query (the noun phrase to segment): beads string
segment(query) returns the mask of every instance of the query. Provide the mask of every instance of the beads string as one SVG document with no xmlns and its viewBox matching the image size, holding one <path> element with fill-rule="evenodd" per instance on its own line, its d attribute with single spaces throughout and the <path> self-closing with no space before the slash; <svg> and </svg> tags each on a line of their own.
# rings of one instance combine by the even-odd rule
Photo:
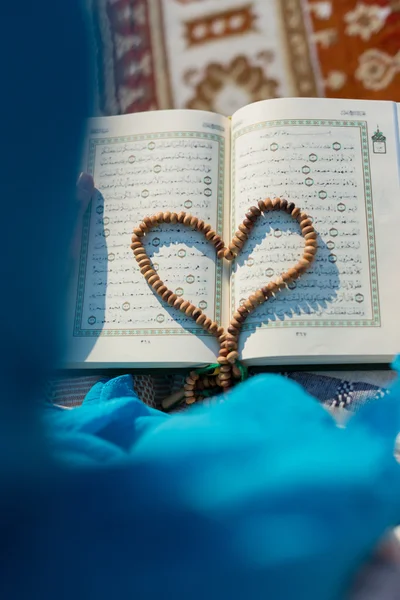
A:
<svg viewBox="0 0 400 600">
<path fill-rule="evenodd" d="M 152 289 L 165 302 L 193 319 L 199 325 L 216 337 L 220 347 L 217 364 L 205 370 L 192 371 L 185 380 L 184 393 L 186 403 L 191 404 L 211 393 L 204 390 L 227 390 L 244 377 L 242 368 L 239 362 L 238 342 L 241 329 L 245 321 L 253 310 L 277 294 L 281 290 L 304 274 L 314 260 L 318 248 L 317 235 L 310 217 L 293 203 L 279 198 L 273 200 L 269 199 L 259 201 L 257 206 L 250 207 L 232 240 L 227 247 L 222 239 L 211 226 L 197 217 L 185 212 L 160 212 L 152 216 L 145 217 L 133 231 L 131 247 L 141 272 Z M 234 313 L 226 331 L 217 323 L 205 315 L 201 309 L 168 289 L 154 269 L 143 243 L 146 234 L 153 228 L 163 223 L 172 224 L 178 223 L 200 232 L 215 247 L 218 258 L 232 261 L 238 256 L 249 237 L 256 221 L 263 214 L 270 211 L 284 211 L 299 223 L 305 245 L 302 257 L 294 266 L 274 280 L 254 292 Z"/>
</svg>

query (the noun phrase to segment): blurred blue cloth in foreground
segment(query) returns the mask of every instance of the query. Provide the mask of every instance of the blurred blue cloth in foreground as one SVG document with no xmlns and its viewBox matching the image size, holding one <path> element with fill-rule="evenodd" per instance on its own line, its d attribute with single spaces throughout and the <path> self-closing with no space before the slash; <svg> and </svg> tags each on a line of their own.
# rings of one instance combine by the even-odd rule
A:
<svg viewBox="0 0 400 600">
<path fill-rule="evenodd" d="M 101 575 L 95 588 L 103 598 L 107 589 L 116 597 L 122 597 L 126 589 L 134 589 L 137 598 L 257 598 L 261 595 L 274 598 L 343 599 L 362 561 L 366 560 L 387 528 L 400 523 L 400 468 L 393 457 L 394 442 L 400 427 L 400 396 L 397 384 L 389 396 L 362 408 L 344 429 L 338 427 L 330 415 L 295 383 L 273 375 L 259 375 L 236 387 L 222 402 L 208 409 L 199 405 L 184 413 L 168 416 L 144 405 L 135 395 L 130 375 L 95 384 L 82 406 L 71 411 L 48 406 L 45 418 L 49 441 L 57 457 L 75 476 L 84 475 L 86 519 L 79 525 L 81 536 L 90 531 L 91 554 L 85 559 L 90 573 L 90 563 L 100 560 L 96 548 L 105 548 L 112 541 L 113 563 L 118 565 L 117 571 L 108 567 Z"/>
</svg>

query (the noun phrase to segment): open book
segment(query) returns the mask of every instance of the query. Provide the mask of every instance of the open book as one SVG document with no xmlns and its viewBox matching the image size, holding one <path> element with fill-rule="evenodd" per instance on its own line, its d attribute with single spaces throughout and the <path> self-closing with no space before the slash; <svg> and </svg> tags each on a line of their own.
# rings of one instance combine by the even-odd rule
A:
<svg viewBox="0 0 400 600">
<path fill-rule="evenodd" d="M 400 256 L 399 133 L 397 104 L 386 102 L 316 99 L 282 99 L 259 102 L 242 108 L 230 118 L 202 111 L 174 110 L 92 119 L 89 124 L 84 169 L 93 175 L 97 190 L 84 219 L 80 257 L 74 284 L 69 328 L 70 346 L 68 365 L 76 367 L 175 367 L 214 363 L 219 350 L 216 340 L 185 315 L 162 302 L 149 287 L 140 272 L 130 247 L 132 229 L 146 216 L 161 211 L 187 211 L 211 224 L 228 244 L 248 208 L 261 199 L 279 197 L 290 200 L 310 215 L 320 238 L 316 259 L 308 273 L 253 312 L 243 326 L 239 347 L 242 359 L 249 364 L 299 364 L 369 362 L 388 362 L 400 348 L 400 278 L 397 261 Z M 223 264 L 201 234 L 179 225 L 165 224 L 147 234 L 145 244 L 156 270 L 169 289 L 200 307 L 211 318 L 226 327 L 236 307 L 255 291 L 295 264 L 300 257 L 304 243 L 298 223 L 282 212 L 271 212 L 258 220 L 250 239 L 234 264 Z"/>
</svg>

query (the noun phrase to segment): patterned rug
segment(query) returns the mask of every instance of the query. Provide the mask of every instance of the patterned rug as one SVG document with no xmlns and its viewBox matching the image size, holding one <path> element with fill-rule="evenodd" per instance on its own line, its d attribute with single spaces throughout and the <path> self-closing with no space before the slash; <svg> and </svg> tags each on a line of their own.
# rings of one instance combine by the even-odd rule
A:
<svg viewBox="0 0 400 600">
<path fill-rule="evenodd" d="M 243 105 L 256 100 L 285 96 L 327 96 L 332 97 L 400 100 L 400 0 L 218 0 L 92 0 L 91 10 L 98 51 L 98 112 L 106 115 L 166 108 L 198 108 L 230 114 Z"/>
</svg>

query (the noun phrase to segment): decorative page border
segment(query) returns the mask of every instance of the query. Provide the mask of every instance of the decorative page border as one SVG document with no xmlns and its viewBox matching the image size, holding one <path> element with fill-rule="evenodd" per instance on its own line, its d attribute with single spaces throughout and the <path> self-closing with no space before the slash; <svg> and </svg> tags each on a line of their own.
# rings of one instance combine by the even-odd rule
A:
<svg viewBox="0 0 400 600">
<path fill-rule="evenodd" d="M 116 337 L 139 336 L 183 335 L 194 334 L 200 336 L 210 336 L 211 334 L 198 326 L 181 328 L 133 329 L 82 329 L 82 318 L 85 293 L 86 275 L 92 208 L 91 202 L 84 216 L 82 232 L 82 239 L 79 263 L 73 337 L 94 337 L 107 336 Z M 87 162 L 87 173 L 94 175 L 96 151 L 98 146 L 116 143 L 142 141 L 140 140 L 187 138 L 207 139 L 218 143 L 218 178 L 217 213 L 217 232 L 222 238 L 223 232 L 224 193 L 225 174 L 224 170 L 225 160 L 225 141 L 222 136 L 212 133 L 190 132 L 176 131 L 178 132 L 161 132 L 145 134 L 96 139 L 90 138 Z M 216 261 L 215 292 L 215 308 L 213 320 L 221 322 L 222 292 L 222 276 L 223 268 L 222 261 Z M 129 238 L 127 244 L 131 243 Z"/>
<path fill-rule="evenodd" d="M 368 249 L 372 315 L 372 319 L 357 320 L 351 319 L 330 319 L 306 320 L 286 318 L 282 321 L 270 321 L 266 323 L 261 321 L 254 323 L 243 324 L 242 330 L 252 332 L 259 328 L 288 327 L 372 327 L 380 327 L 381 323 L 378 283 L 378 273 L 376 255 L 376 247 L 373 208 L 370 161 L 368 139 L 368 127 L 366 121 L 331 120 L 294 120 L 279 120 L 257 123 L 243 128 L 232 134 L 232 163 L 231 186 L 232 199 L 231 203 L 232 237 L 235 232 L 234 224 L 236 220 L 235 215 L 236 173 L 236 166 L 235 161 L 236 157 L 235 146 L 236 140 L 243 135 L 258 129 L 283 126 L 308 126 L 355 127 L 359 129 L 361 142 L 365 202 L 366 210 Z M 231 310 L 233 314 L 237 307 L 235 296 L 235 290 L 234 277 L 231 276 Z"/>
</svg>

